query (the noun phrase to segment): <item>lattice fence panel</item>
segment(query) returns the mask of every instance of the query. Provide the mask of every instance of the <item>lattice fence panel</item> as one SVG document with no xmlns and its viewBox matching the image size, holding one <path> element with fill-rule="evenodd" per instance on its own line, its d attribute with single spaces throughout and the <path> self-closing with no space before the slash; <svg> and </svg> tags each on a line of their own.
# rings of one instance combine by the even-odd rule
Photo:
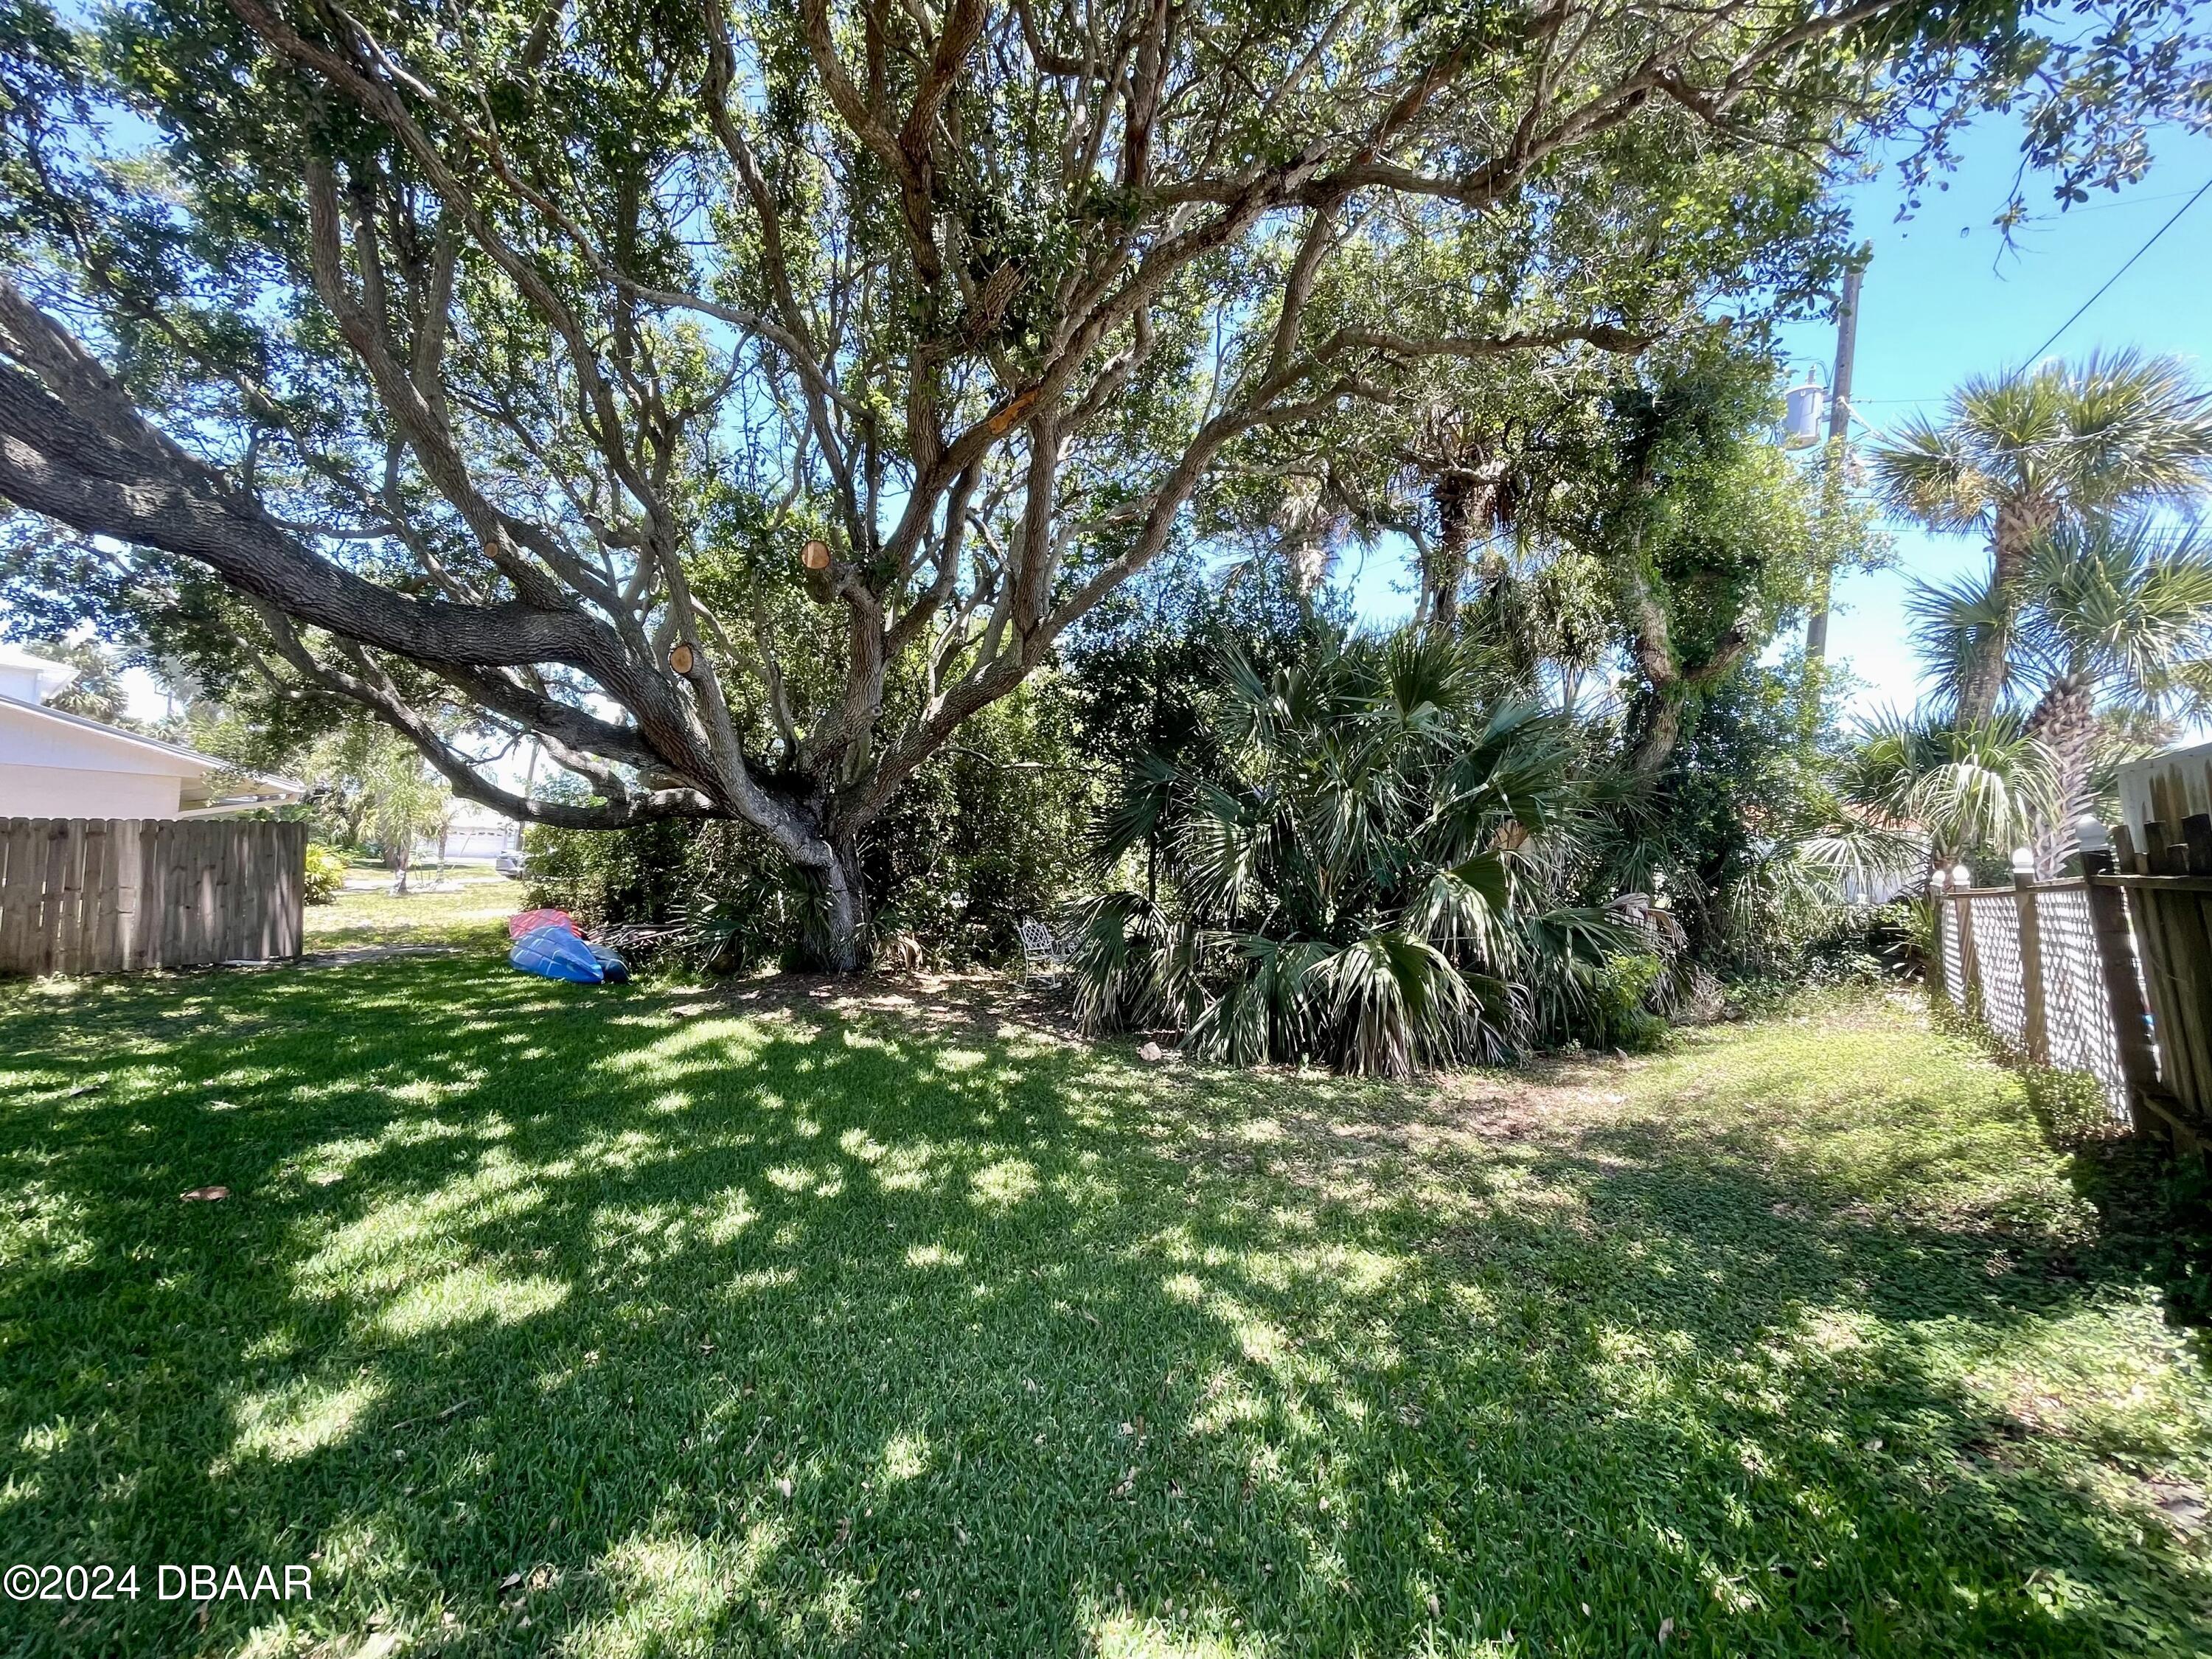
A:
<svg viewBox="0 0 2212 1659">
<path fill-rule="evenodd" d="M 1941 932 L 1942 969 L 1946 994 L 1954 1006 L 1963 1009 L 1967 1000 L 1958 907 L 1951 902 L 1938 906 Z"/>
<path fill-rule="evenodd" d="M 1973 945 L 1984 1021 L 2002 1042 L 2016 1051 L 2024 1048 L 2027 1036 L 2027 994 L 2019 939 L 2019 908 L 2010 895 L 1970 897 L 1964 902 L 1971 907 Z"/>
<path fill-rule="evenodd" d="M 2092 914 L 2087 891 L 2079 887 L 2042 889 L 2035 900 L 2051 1065 L 2057 1068 L 2087 1073 L 2100 1080 L 2116 1120 L 2128 1121 L 2128 1094 L 2093 927 Z"/>
</svg>

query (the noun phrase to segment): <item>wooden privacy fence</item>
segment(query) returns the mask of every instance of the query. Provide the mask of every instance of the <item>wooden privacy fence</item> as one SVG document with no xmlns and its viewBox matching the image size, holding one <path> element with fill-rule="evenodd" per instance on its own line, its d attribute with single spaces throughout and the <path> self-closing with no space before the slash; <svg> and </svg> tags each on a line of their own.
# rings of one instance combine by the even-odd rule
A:
<svg viewBox="0 0 2212 1659">
<path fill-rule="evenodd" d="M 2079 878 L 2041 882 L 2017 874 L 2011 888 L 1936 890 L 1943 988 L 1952 1003 L 1973 1014 L 2008 1048 L 2028 1062 L 2087 1073 L 2100 1080 L 2117 1116 L 2143 1127 L 2146 1114 L 2194 1145 L 2212 1139 L 2212 817 L 2197 813 L 2184 820 L 2178 839 L 2155 819 L 2142 826 L 2150 854 L 2139 851 L 2127 826 L 2085 837 Z"/>
<path fill-rule="evenodd" d="M 0 974 L 91 974 L 295 957 L 301 949 L 305 854 L 308 827 L 305 823 L 208 820 L 16 819 L 0 819 Z"/>
</svg>

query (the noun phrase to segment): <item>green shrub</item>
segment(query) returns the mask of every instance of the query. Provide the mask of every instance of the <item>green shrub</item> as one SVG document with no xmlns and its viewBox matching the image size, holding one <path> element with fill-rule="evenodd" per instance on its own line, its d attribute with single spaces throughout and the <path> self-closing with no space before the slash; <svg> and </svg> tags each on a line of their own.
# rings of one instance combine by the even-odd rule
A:
<svg viewBox="0 0 2212 1659">
<path fill-rule="evenodd" d="M 1668 1022 L 1649 1008 L 1649 1002 L 1666 965 L 1655 953 L 1629 951 L 1609 957 L 1593 978 L 1587 1018 L 1593 1047 L 1621 1049 L 1632 1054 L 1650 1052 L 1664 1046 L 1668 1030 Z"/>
<path fill-rule="evenodd" d="M 1763 1018 L 1783 1012 L 1803 989 L 1797 981 L 1769 975 L 1738 980 L 1725 986 L 1723 1001 L 1723 1018 L 1743 1020 Z"/>
<path fill-rule="evenodd" d="M 1830 907 L 1820 926 L 1795 944 L 1793 959 L 1758 971 L 1741 970 L 1724 985 L 1722 1001 L 1723 1017 L 1738 1019 L 1763 1018 L 1782 1012 L 1808 993 L 1874 989 L 1901 983 L 1923 970 L 1927 948 L 1919 921 L 1928 908 L 1924 902 L 1902 900 L 1879 906 L 1839 905 Z"/>
<path fill-rule="evenodd" d="M 1413 1068 L 1507 1058 L 1562 1025 L 1584 1031 L 1608 962 L 1641 942 L 1627 920 L 1595 908 L 1560 905 L 1547 885 L 1541 854 L 1547 838 L 1575 833 L 1583 795 L 1563 721 L 1533 704 L 1493 698 L 1467 643 L 1410 629 L 1384 642 L 1320 629 L 1304 656 L 1268 674 L 1236 653 L 1223 662 L 1218 742 L 1147 757 L 1100 826 L 1100 854 L 1144 872 L 1151 894 L 1112 893 L 1089 906 L 1071 964 L 1079 1019 L 1093 1031 L 1176 1024 L 1192 1054 L 1235 1063 L 1322 1061 L 1345 1072 L 1405 1077 Z M 1653 969 L 1622 969 L 1618 995 L 1638 1005 L 1653 981 Z"/>
<path fill-rule="evenodd" d="M 647 969 L 672 951 L 704 970 L 733 973 L 769 961 L 799 965 L 806 930 L 799 924 L 809 902 L 801 877 L 749 826 L 732 822 L 663 822 L 618 831 L 573 831 L 536 826 L 526 832 L 529 903 L 565 908 L 589 930 L 613 927 L 641 931 L 624 939 L 623 952 L 634 969 Z"/>
<path fill-rule="evenodd" d="M 665 821 L 620 831 L 578 831 L 533 825 L 526 830 L 527 897 L 531 905 L 551 905 L 568 910 L 589 928 L 612 922 L 662 924 L 678 919 L 689 893 L 686 867 L 704 856 L 703 842 L 720 842 L 737 826 Z"/>
<path fill-rule="evenodd" d="M 334 902 L 343 888 L 348 866 L 343 855 L 322 843 L 310 842 L 306 848 L 303 897 L 307 904 L 319 905 Z"/>
<path fill-rule="evenodd" d="M 1048 676 L 985 710 L 963 727 L 959 741 L 912 776 L 860 840 L 876 939 L 906 934 L 933 960 L 949 964 L 1005 962 L 1018 958 L 1018 926 L 1027 917 L 1047 918 L 1082 893 L 1091 879 L 1083 841 L 1100 793 L 1093 762 L 1080 746 L 1067 688 L 1057 676 Z"/>
</svg>

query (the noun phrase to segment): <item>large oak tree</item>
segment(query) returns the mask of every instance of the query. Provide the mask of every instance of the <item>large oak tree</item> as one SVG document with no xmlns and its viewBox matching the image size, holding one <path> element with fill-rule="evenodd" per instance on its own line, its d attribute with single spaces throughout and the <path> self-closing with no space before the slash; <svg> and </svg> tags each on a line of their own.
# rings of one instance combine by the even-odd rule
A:
<svg viewBox="0 0 2212 1659">
<path fill-rule="evenodd" d="M 864 949 L 855 837 L 964 720 L 1040 668 L 1067 629 L 1170 545 L 1236 456 L 1433 385 L 1437 366 L 1634 351 L 1663 331 L 1706 326 L 1728 295 L 1816 288 L 1842 250 L 1820 179 L 1848 122 L 1947 112 L 2068 64 L 2033 47 L 2020 5 L 1920 0 L 526 0 L 443 8 L 297 0 L 149 0 L 79 34 L 16 0 L 3 17 L 0 490 L 45 581 L 195 626 L 278 698 L 358 703 L 416 742 L 460 793 L 525 818 L 589 829 L 680 816 L 744 819 L 819 883 L 843 965 Z M 484 749 L 528 737 L 592 786 L 591 805 L 524 799 L 498 783 Z"/>
</svg>

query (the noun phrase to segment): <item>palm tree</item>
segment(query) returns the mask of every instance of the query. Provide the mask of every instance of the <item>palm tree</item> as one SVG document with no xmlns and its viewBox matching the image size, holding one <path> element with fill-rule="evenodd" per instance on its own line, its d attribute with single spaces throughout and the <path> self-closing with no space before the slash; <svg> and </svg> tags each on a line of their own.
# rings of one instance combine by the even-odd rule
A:
<svg viewBox="0 0 2212 1659">
<path fill-rule="evenodd" d="M 2053 361 L 2002 376 L 1972 380 L 1953 394 L 1941 425 L 1917 415 L 1871 453 L 1878 480 L 1891 508 L 1938 530 L 1981 530 L 1989 536 L 1991 555 L 1985 605 L 1962 649 L 1954 685 L 1959 721 L 1968 727 L 1985 724 L 1999 703 L 2025 574 L 2039 541 L 2063 522 L 2162 504 L 2185 504 L 2200 496 L 2212 480 L 2212 396 L 2194 385 L 2179 360 L 2127 350 L 2094 357 L 2075 368 Z"/>
<path fill-rule="evenodd" d="M 1891 712 L 1869 720 L 1838 767 L 1837 792 L 1863 827 L 1925 835 L 1930 869 L 1945 868 L 1986 848 L 2009 849 L 2021 844 L 2054 816 L 2056 796 L 2051 754 L 2042 743 L 2027 734 L 2017 720 L 2001 717 L 1970 728 Z"/>
<path fill-rule="evenodd" d="M 2084 522 L 2064 522 L 2038 540 L 2012 595 L 1998 596 L 1985 581 L 1920 586 L 1912 603 L 1922 646 L 1948 688 L 1963 682 L 1979 642 L 1995 631 L 1996 617 L 2007 613 L 2003 681 L 2026 710 L 2024 730 L 2050 753 L 2056 809 L 2035 836 L 2039 865 L 2049 873 L 2063 858 L 2066 827 L 2092 805 L 2091 781 L 2102 720 L 2114 714 L 2160 717 L 2204 711 L 2212 691 L 2212 541 L 2195 524 L 2172 527 L 2143 517 L 2119 521 L 2100 514 Z"/>
</svg>

